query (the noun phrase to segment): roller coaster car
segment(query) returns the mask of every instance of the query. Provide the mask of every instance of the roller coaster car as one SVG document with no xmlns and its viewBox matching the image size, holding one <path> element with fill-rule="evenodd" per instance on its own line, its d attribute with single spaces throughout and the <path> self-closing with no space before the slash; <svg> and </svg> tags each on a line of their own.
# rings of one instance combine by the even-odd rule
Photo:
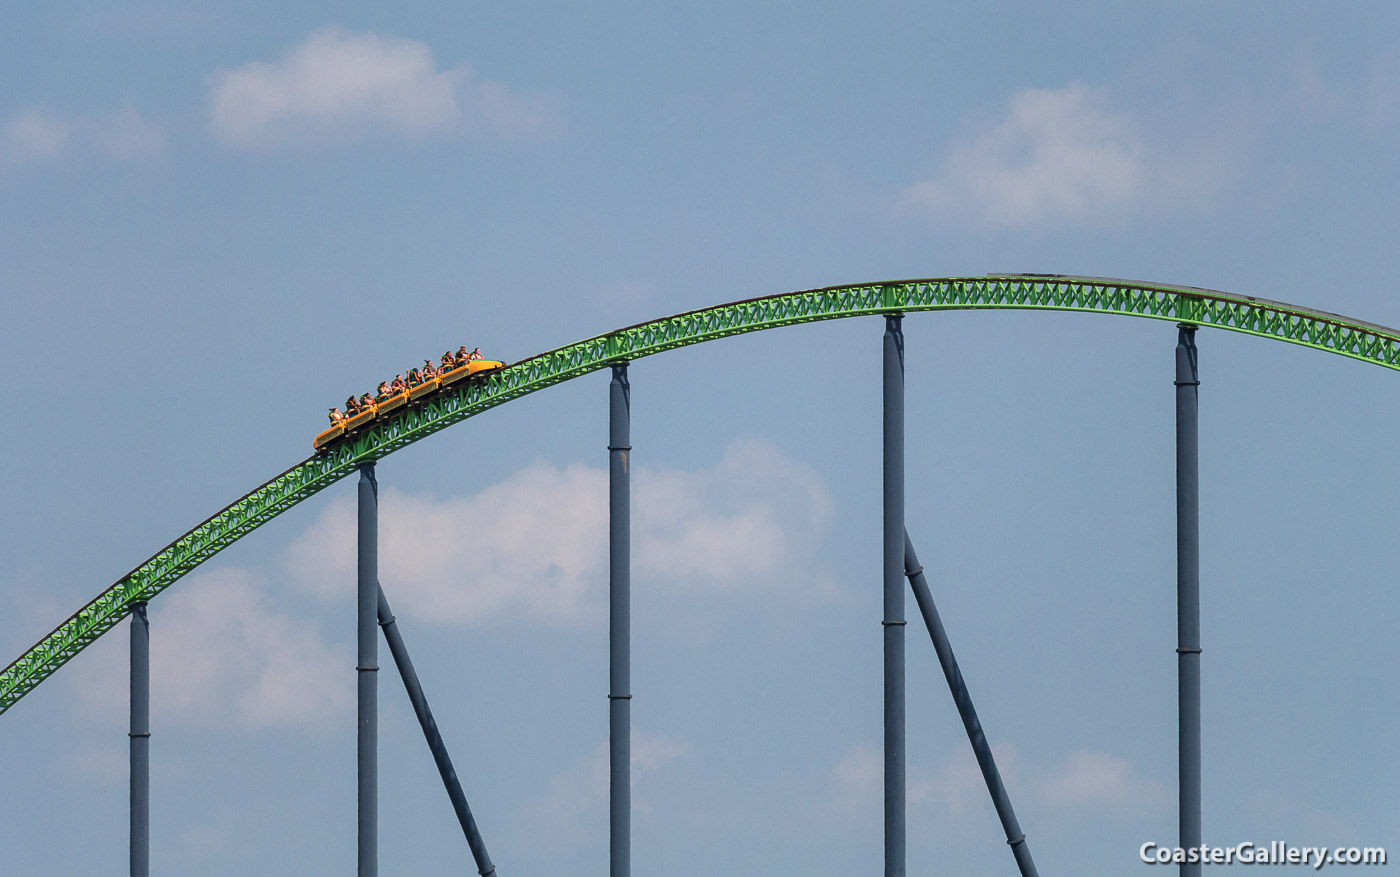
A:
<svg viewBox="0 0 1400 877">
<path fill-rule="evenodd" d="M 443 387 L 469 376 L 503 367 L 504 363 L 499 361 L 483 360 L 469 362 L 452 370 L 439 375 L 439 379 Z"/>
<path fill-rule="evenodd" d="M 339 424 L 334 425 L 317 435 L 312 442 L 315 450 L 320 451 L 331 443 L 359 426 L 363 425 L 376 416 L 376 412 L 373 407 L 346 419 Z"/>
<path fill-rule="evenodd" d="M 376 411 L 374 407 L 370 407 L 357 414 L 346 418 L 343 423 L 344 432 L 348 433 L 370 421 L 376 416 Z"/>
<path fill-rule="evenodd" d="M 411 388 L 407 393 L 409 401 L 415 401 L 431 393 L 439 388 L 441 384 L 439 378 L 432 378 Z"/>
<path fill-rule="evenodd" d="M 403 391 L 390 396 L 382 402 L 377 403 L 376 410 L 379 414 L 383 414 L 401 407 L 407 403 L 409 399 L 409 395 L 408 391 Z"/>
<path fill-rule="evenodd" d="M 474 375 L 492 371 L 504 367 L 505 362 L 489 360 L 476 360 L 442 374 L 438 377 L 417 385 L 408 390 L 395 394 L 356 415 L 346 418 L 341 424 L 335 425 L 317 435 L 313 441 L 314 450 L 321 451 L 335 441 L 367 423 L 378 415 L 385 414 L 428 395 L 440 388 Z"/>
<path fill-rule="evenodd" d="M 343 425 L 337 424 L 324 431 L 316 436 L 313 442 L 313 447 L 318 451 L 330 443 L 344 434 L 345 430 Z"/>
</svg>

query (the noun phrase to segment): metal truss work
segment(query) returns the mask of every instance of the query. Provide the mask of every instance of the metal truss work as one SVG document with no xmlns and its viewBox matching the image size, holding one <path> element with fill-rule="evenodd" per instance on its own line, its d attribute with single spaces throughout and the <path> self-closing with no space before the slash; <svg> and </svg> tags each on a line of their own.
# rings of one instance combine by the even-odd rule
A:
<svg viewBox="0 0 1400 877">
<path fill-rule="evenodd" d="M 1220 328 L 1297 344 L 1400 370 L 1400 331 L 1294 305 L 1211 290 L 1109 279 L 1034 274 L 938 278 L 831 287 L 735 302 L 668 317 L 611 332 L 517 362 L 482 378 L 451 387 L 369 424 L 337 444 L 282 473 L 204 521 L 117 581 L 0 672 L 0 714 L 6 711 L 75 655 L 121 621 L 137 603 L 147 602 L 197 566 L 268 521 L 355 471 L 360 464 L 378 459 L 449 426 L 524 395 L 607 367 L 673 349 L 755 331 L 831 319 L 922 311 L 996 309 L 1076 311 L 1134 316 Z"/>
</svg>

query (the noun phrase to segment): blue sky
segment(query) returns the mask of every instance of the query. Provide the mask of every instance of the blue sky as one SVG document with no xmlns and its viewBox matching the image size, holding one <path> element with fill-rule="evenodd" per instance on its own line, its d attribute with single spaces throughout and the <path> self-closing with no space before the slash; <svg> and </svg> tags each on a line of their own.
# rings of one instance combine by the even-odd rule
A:
<svg viewBox="0 0 1400 877">
<path fill-rule="evenodd" d="M 54 3 L 8 10 L 0 36 L 0 362 L 10 393 L 0 444 L 11 473 L 0 496 L 0 649 L 7 663 L 80 605 L 178 534 L 307 453 L 329 405 L 459 343 L 509 361 L 643 319 L 723 301 L 843 282 L 1003 271 L 1082 273 L 1216 287 L 1400 325 L 1391 256 L 1400 222 L 1400 10 L 1384 3 L 1244 5 L 808 4 L 179 4 Z M 879 321 L 873 318 L 760 333 L 640 361 L 632 367 L 636 526 L 633 692 L 636 870 L 674 875 L 873 872 L 880 864 Z M 1172 325 L 1091 315 L 959 313 L 908 317 L 909 527 L 1043 874 L 1120 875 L 1139 867 L 1139 844 L 1176 838 Z M 1200 333 L 1206 840 L 1400 847 L 1397 660 L 1396 374 L 1338 357 L 1205 329 Z M 536 393 L 382 461 L 383 582 L 501 874 L 606 874 L 605 374 Z M 305 503 L 210 562 L 153 602 L 153 873 L 347 873 L 354 859 L 353 492 L 348 481 Z M 116 630 L 0 718 L 0 871 L 9 874 L 126 873 L 126 633 Z M 909 627 L 910 873 L 1010 873 L 1011 861 L 926 637 Z M 461 869 L 469 857 L 396 676 L 380 679 L 383 872 Z"/>
</svg>

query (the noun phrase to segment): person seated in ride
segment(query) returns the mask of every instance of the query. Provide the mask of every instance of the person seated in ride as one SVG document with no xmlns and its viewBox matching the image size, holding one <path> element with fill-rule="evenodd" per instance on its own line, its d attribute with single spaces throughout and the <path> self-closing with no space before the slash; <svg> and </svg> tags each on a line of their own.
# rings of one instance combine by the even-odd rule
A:
<svg viewBox="0 0 1400 877">
<path fill-rule="evenodd" d="M 375 399 L 376 402 L 382 402 L 387 400 L 390 394 L 389 383 L 382 380 L 377 386 L 376 390 Z"/>
<path fill-rule="evenodd" d="M 407 384 L 409 388 L 415 387 L 422 382 L 422 378 L 417 368 L 411 368 L 407 377 Z"/>
<path fill-rule="evenodd" d="M 359 401 L 361 411 L 367 411 L 372 409 L 374 405 L 373 397 L 368 393 L 363 393 Z"/>
<path fill-rule="evenodd" d="M 458 366 L 466 364 L 469 360 L 469 354 L 464 344 L 459 347 L 455 357 L 455 361 Z"/>
<path fill-rule="evenodd" d="M 439 368 L 439 375 L 453 370 L 457 365 L 451 352 L 447 351 L 442 355 Z"/>
<path fill-rule="evenodd" d="M 476 347 L 468 357 L 470 361 L 481 361 L 485 359 L 481 352 L 479 347 Z"/>
<path fill-rule="evenodd" d="M 346 416 L 353 416 L 359 413 L 360 408 L 359 401 L 354 395 L 348 397 L 345 404 L 346 410 Z"/>
<path fill-rule="evenodd" d="M 395 378 L 391 384 L 391 389 L 394 394 L 402 392 L 407 388 L 402 374 L 396 374 Z"/>
<path fill-rule="evenodd" d="M 437 369 L 429 359 L 425 359 L 425 363 L 422 369 L 425 381 L 431 380 L 437 377 L 438 373 Z"/>
<path fill-rule="evenodd" d="M 328 416 L 332 426 L 340 425 L 343 422 L 345 418 L 338 408 L 334 407 L 330 407 Z"/>
</svg>

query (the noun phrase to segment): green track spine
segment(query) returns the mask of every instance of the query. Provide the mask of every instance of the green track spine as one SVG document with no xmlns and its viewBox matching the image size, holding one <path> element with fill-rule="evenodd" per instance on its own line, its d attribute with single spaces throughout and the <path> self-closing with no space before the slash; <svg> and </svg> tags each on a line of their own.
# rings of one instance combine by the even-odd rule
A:
<svg viewBox="0 0 1400 877">
<path fill-rule="evenodd" d="M 506 402 L 617 363 L 735 335 L 817 321 L 893 313 L 948 310 L 1052 310 L 1136 316 L 1219 328 L 1297 344 L 1400 370 L 1400 331 L 1285 303 L 1209 290 L 1108 279 L 1047 275 L 992 275 L 897 281 L 823 288 L 730 303 L 655 320 L 595 337 L 526 359 L 435 395 L 376 421 L 260 486 L 203 522 L 118 580 L 0 672 L 0 714 L 129 614 L 131 603 L 151 600 L 187 573 L 265 523 L 355 471 L 361 461 L 376 460 L 432 434 Z"/>
</svg>

